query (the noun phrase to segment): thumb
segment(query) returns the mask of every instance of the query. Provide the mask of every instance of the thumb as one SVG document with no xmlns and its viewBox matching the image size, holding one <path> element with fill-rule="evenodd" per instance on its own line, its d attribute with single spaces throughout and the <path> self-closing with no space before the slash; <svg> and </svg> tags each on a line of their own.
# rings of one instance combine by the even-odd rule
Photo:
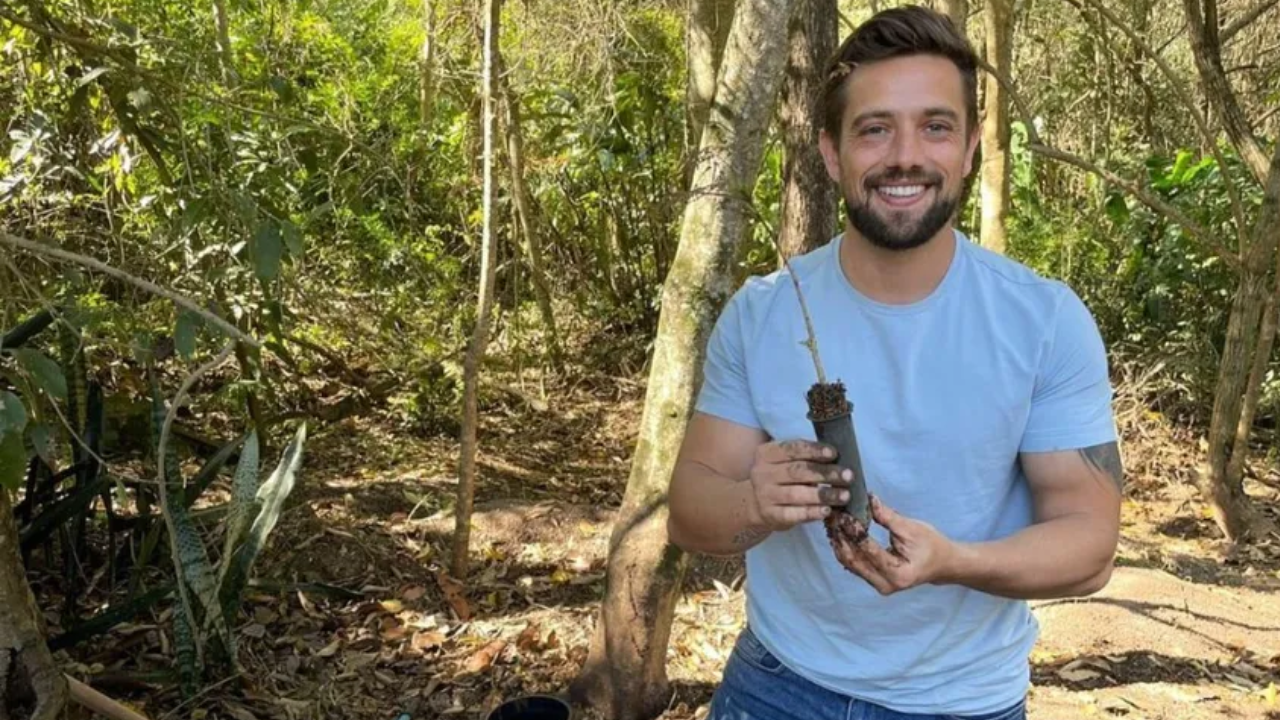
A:
<svg viewBox="0 0 1280 720">
<path fill-rule="evenodd" d="M 871 496 L 871 503 L 872 516 L 876 522 L 890 531 L 894 535 L 903 534 L 910 531 L 910 520 L 894 511 L 886 505 L 876 496 Z"/>
</svg>

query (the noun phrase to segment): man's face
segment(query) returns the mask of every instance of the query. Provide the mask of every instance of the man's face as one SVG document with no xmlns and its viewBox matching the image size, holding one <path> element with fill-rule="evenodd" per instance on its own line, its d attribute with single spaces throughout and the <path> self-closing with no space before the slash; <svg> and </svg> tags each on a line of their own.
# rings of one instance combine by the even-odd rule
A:
<svg viewBox="0 0 1280 720">
<path fill-rule="evenodd" d="M 971 170 L 979 128 L 964 128 L 966 113 L 963 79 L 957 67 L 947 58 L 928 55 L 915 55 L 881 61 L 857 67 L 846 81 L 846 102 L 839 141 L 823 132 L 819 142 L 829 175 L 840 186 L 851 225 L 874 245 L 891 250 L 906 250 L 923 245 L 948 224 L 960 202 L 965 178 Z"/>
</svg>

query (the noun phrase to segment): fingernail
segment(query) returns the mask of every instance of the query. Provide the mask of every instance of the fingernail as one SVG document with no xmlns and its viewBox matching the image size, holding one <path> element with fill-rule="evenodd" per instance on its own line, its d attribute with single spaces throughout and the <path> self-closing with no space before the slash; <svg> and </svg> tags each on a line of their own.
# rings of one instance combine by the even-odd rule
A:
<svg viewBox="0 0 1280 720">
<path fill-rule="evenodd" d="M 823 449 L 823 456 L 829 458 L 834 456 L 834 450 L 828 447 Z"/>
<path fill-rule="evenodd" d="M 826 516 L 830 515 L 831 511 L 831 508 L 825 505 L 822 509 L 822 515 Z"/>
<path fill-rule="evenodd" d="M 840 503 L 847 503 L 850 499 L 850 492 L 841 492 L 838 497 Z"/>
<path fill-rule="evenodd" d="M 852 471 L 848 469 L 844 469 L 841 474 L 842 479 L 846 481 L 853 481 L 853 475 Z"/>
</svg>

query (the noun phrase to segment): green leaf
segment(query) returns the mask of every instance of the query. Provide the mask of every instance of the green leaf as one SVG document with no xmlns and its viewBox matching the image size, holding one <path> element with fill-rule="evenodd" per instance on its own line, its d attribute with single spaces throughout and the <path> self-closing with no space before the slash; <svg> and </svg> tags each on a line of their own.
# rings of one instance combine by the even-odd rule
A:
<svg viewBox="0 0 1280 720">
<path fill-rule="evenodd" d="M 67 384 L 64 374 L 57 363 L 38 351 L 30 349 L 18 349 L 12 351 L 18 362 L 26 372 L 30 374 L 37 385 L 53 398 L 62 399 L 67 398 Z"/>
<path fill-rule="evenodd" d="M 1122 194 L 1114 193 L 1109 196 L 1105 206 L 1108 217 L 1116 224 L 1123 224 L 1130 218 L 1130 211 L 1125 198 Z"/>
<path fill-rule="evenodd" d="M 175 344 L 178 351 L 183 357 L 188 359 L 195 353 L 197 337 L 203 323 L 203 318 L 188 310 L 184 310 L 178 315 L 175 331 Z"/>
<path fill-rule="evenodd" d="M 277 225 L 270 221 L 263 221 L 256 229 L 253 240 L 253 257 L 257 276 L 263 280 L 271 280 L 277 277 L 280 270 L 283 247 L 280 229 Z"/>
<path fill-rule="evenodd" d="M 256 431 L 250 433 L 244 444 L 235 473 L 229 511 L 226 523 L 226 532 L 223 552 L 220 559 L 219 584 L 230 568 L 235 549 L 239 546 L 244 535 L 260 508 L 260 504 L 257 500 L 259 461 L 259 443 Z"/>
<path fill-rule="evenodd" d="M 9 392 L 0 392 L 0 436 L 12 432 L 21 432 L 27 423 L 27 416 L 25 408 L 17 397 Z"/>
<path fill-rule="evenodd" d="M 303 237 L 298 226 L 291 221 L 285 220 L 282 224 L 283 240 L 291 256 L 300 257 L 304 254 L 304 250 Z"/>
<path fill-rule="evenodd" d="M 32 424 L 28 429 L 28 433 L 31 443 L 39 457 L 50 467 L 54 467 L 54 449 L 53 442 L 49 427 L 42 423 Z"/>
<path fill-rule="evenodd" d="M 27 460 L 26 454 L 21 432 L 10 431 L 0 434 L 0 486 L 16 492 L 23 482 Z"/>
</svg>

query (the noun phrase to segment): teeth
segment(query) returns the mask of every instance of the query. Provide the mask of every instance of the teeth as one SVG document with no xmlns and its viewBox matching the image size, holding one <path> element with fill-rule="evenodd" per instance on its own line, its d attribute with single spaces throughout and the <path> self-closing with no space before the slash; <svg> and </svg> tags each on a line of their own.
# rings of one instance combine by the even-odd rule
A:
<svg viewBox="0 0 1280 720">
<path fill-rule="evenodd" d="M 896 197 L 910 197 L 922 193 L 925 189 L 925 185 L 914 185 L 910 186 L 882 186 L 878 188 L 878 191 L 884 194 Z"/>
</svg>

